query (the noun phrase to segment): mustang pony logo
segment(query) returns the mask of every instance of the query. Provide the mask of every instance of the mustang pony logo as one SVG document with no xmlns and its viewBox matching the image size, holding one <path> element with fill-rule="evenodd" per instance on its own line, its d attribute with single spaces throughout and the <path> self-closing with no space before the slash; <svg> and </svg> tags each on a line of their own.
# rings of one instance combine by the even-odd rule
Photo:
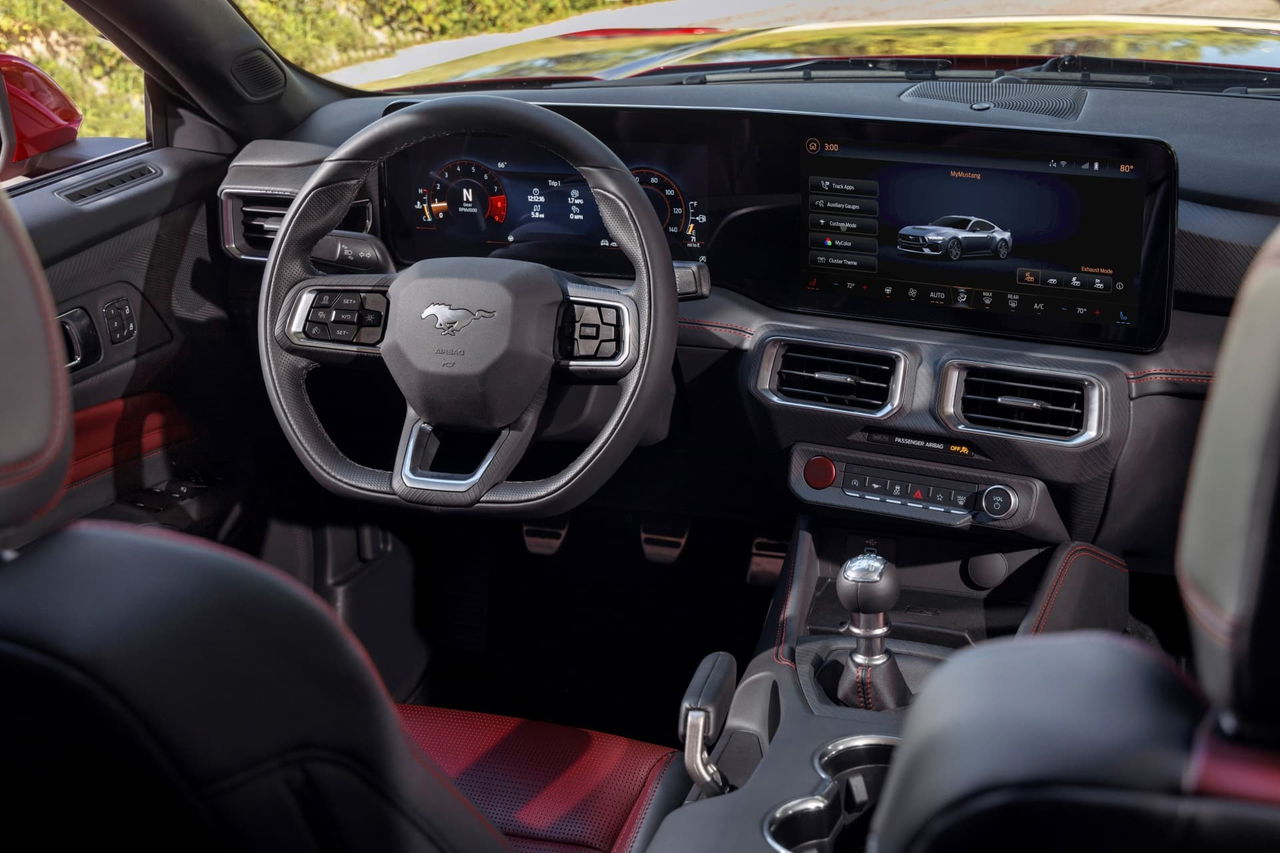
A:
<svg viewBox="0 0 1280 853">
<path fill-rule="evenodd" d="M 421 314 L 421 320 L 433 315 L 436 319 L 435 327 L 445 336 L 453 336 L 477 319 L 491 318 L 495 316 L 495 312 L 481 309 L 473 311 L 465 308 L 454 308 L 446 304 L 437 303 L 428 306 Z"/>
</svg>

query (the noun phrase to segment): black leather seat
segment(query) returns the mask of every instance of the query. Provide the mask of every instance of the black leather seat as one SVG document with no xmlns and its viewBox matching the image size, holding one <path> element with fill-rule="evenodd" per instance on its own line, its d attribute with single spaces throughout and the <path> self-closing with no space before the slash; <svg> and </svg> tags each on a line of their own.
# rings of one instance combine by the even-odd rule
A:
<svg viewBox="0 0 1280 853">
<path fill-rule="evenodd" d="M 670 749 L 575 729 L 473 714 L 394 705 L 360 645 L 319 598 L 291 578 L 234 550 L 165 530 L 81 521 L 18 552 L 0 551 L 0 803 L 6 839 L 35 839 L 47 850 L 115 843 L 138 849 L 460 851 L 642 850 L 663 816 L 683 799 L 690 786 Z M 0 536 L 57 498 L 69 453 L 70 393 L 50 296 L 37 258 L 7 198 L 0 192 L 0 400 L 5 401 L 0 443 Z"/>
<path fill-rule="evenodd" d="M 1280 500 L 1280 334 L 1280 235 L 1278 231 L 1260 252 L 1238 297 L 1201 429 L 1180 533 L 1178 579 L 1193 633 L 1197 681 L 1152 647 L 1114 634 L 1081 633 L 989 642 L 957 655 L 936 671 L 911 708 L 873 825 L 869 849 L 881 853 L 964 850 L 1140 851 L 1280 850 Z"/>
</svg>

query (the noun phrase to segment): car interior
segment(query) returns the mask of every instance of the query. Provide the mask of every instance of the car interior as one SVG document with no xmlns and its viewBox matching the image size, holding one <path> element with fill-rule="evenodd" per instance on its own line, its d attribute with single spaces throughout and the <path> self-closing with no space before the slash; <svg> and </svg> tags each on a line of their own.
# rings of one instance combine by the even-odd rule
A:
<svg viewBox="0 0 1280 853">
<path fill-rule="evenodd" d="M 71 4 L 147 73 L 148 140 L 0 190 L 0 723 L 0 795 L 9 829 L 54 850 L 118 839 L 136 849 L 804 853 L 982 850 L 1277 850 L 1280 825 L 1280 456 L 1280 176 L 1277 98 L 1017 80 L 956 81 L 912 67 L 821 79 L 805 71 L 718 80 L 714 71 L 543 87 L 500 84 L 405 93 L 349 90 L 290 64 L 228 1 Z M 11 104 L 0 164 L 13 161 Z"/>
</svg>

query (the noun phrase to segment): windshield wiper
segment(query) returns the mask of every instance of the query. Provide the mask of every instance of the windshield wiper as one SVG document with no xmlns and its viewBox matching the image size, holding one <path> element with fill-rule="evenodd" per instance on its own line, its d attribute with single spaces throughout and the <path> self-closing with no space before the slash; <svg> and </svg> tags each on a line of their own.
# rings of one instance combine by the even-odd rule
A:
<svg viewBox="0 0 1280 853">
<path fill-rule="evenodd" d="M 1226 66 L 1067 54 L 1049 59 L 1042 64 L 1012 71 L 1010 75 L 1026 82 L 1047 83 L 1075 83 L 1093 86 L 1141 86 L 1158 89 L 1236 94 L 1273 94 L 1280 85 L 1280 74 L 1275 72 Z"/>
</svg>

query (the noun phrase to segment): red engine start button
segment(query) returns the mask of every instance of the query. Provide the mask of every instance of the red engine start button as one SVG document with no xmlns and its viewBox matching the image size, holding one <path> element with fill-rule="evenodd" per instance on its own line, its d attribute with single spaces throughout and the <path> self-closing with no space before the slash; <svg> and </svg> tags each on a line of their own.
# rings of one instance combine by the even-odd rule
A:
<svg viewBox="0 0 1280 853">
<path fill-rule="evenodd" d="M 814 456 L 807 461 L 803 470 L 804 481 L 811 487 L 818 490 L 827 488 L 835 482 L 837 475 L 837 471 L 834 461 L 824 456 Z"/>
</svg>

